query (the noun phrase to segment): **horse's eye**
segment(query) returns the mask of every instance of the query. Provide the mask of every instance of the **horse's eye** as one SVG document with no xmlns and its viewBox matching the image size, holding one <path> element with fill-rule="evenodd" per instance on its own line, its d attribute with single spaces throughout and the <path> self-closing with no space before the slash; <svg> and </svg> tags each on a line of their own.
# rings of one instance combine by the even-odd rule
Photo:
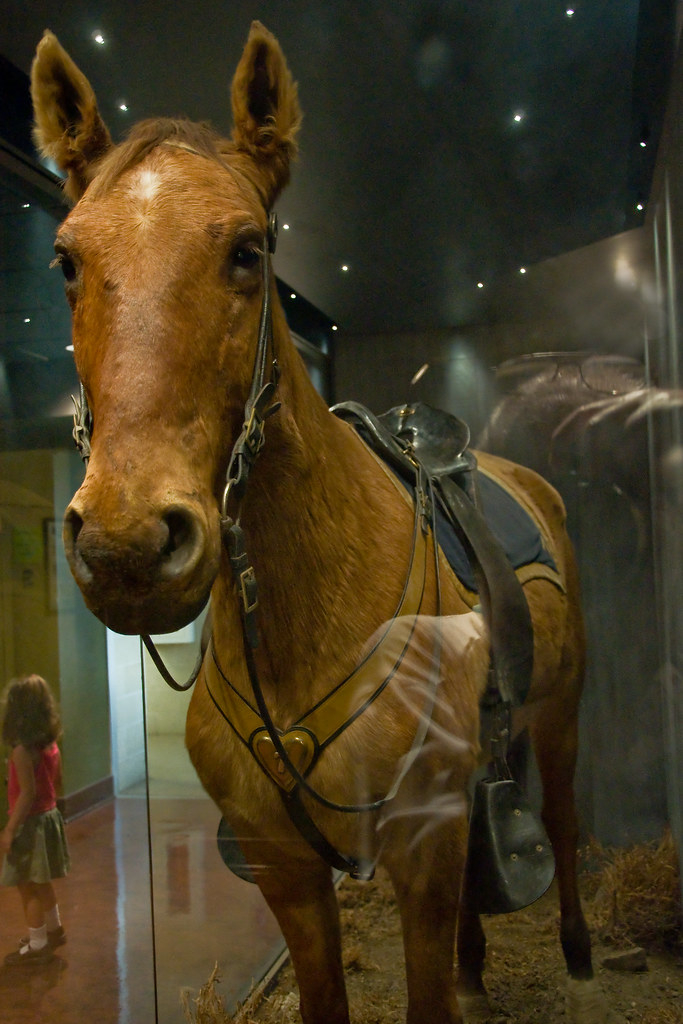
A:
<svg viewBox="0 0 683 1024">
<path fill-rule="evenodd" d="M 71 283 L 77 278 L 77 271 L 76 266 L 72 258 L 66 252 L 58 252 L 55 260 L 51 263 L 51 267 L 58 267 L 60 268 L 67 283 Z"/>
<path fill-rule="evenodd" d="M 233 251 L 233 262 L 235 267 L 241 269 L 250 270 L 257 266 L 260 260 L 261 256 L 259 249 L 252 245 L 240 245 Z"/>
</svg>

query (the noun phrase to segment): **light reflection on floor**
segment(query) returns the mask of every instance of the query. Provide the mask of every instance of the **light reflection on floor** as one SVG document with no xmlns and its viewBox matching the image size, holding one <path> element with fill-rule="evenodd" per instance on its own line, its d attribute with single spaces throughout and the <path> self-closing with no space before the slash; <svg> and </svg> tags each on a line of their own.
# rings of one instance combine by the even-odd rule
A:
<svg viewBox="0 0 683 1024">
<path fill-rule="evenodd" d="M 147 806 L 143 785 L 71 822 L 67 828 L 72 854 L 72 873 L 56 884 L 68 940 L 48 967 L 18 970 L 0 967 L 0 1018 L 3 1024 L 33 1024 L 44 1019 L 59 1024 L 81 1024 L 86 1019 L 102 1024 L 185 1024 L 179 993 L 185 986 L 196 993 L 218 962 L 223 980 L 219 988 L 229 1010 L 244 997 L 253 980 L 258 980 L 284 947 L 279 931 L 256 887 L 233 876 L 221 863 L 215 839 L 220 814 L 201 789 L 187 760 L 181 737 L 151 739 L 149 754 L 150 816 L 153 839 L 153 877 L 150 883 Z M 25 931 L 16 890 L 0 889 L 0 953 L 10 952 Z M 152 941 L 152 887 L 154 892 L 154 945 Z"/>
</svg>

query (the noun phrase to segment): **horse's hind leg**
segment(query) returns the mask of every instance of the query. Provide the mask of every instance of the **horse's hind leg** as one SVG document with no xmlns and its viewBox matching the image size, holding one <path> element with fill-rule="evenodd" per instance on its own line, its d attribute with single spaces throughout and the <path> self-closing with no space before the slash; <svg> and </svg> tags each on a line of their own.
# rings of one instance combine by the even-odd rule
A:
<svg viewBox="0 0 683 1024">
<path fill-rule="evenodd" d="M 564 717 L 559 720 L 562 710 L 558 708 L 558 715 L 551 715 L 544 707 L 530 726 L 530 730 L 542 783 L 543 793 L 542 819 L 554 851 L 561 912 L 560 938 L 568 970 L 571 977 L 586 981 L 593 976 L 590 938 L 581 907 L 577 878 L 577 849 L 579 833 L 573 787 L 577 747 L 577 717 L 575 713 L 568 719 Z"/>
<path fill-rule="evenodd" d="M 560 939 L 569 975 L 568 1002 L 569 1019 L 576 1024 L 602 1024 L 606 1017 L 606 1004 L 598 982 L 593 977 L 590 937 L 581 906 L 577 876 L 578 825 L 573 785 L 577 751 L 578 713 L 575 705 L 569 708 L 551 697 L 538 709 L 536 717 L 530 724 L 530 732 L 543 787 L 542 819 L 554 850 L 560 905 Z"/>
</svg>

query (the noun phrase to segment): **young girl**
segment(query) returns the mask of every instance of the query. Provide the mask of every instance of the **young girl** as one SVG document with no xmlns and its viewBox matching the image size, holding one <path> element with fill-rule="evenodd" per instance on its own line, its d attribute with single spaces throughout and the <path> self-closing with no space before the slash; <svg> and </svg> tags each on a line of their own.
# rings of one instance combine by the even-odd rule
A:
<svg viewBox="0 0 683 1024">
<path fill-rule="evenodd" d="M 0 884 L 17 887 L 21 898 L 29 935 L 21 942 L 19 949 L 5 957 L 5 965 L 41 965 L 52 959 L 54 949 L 66 940 L 51 879 L 66 876 L 69 866 L 69 857 L 62 816 L 56 805 L 56 794 L 61 782 L 61 761 L 57 741 L 61 733 L 59 718 L 54 700 L 45 680 L 36 674 L 11 681 L 6 692 L 2 736 L 4 742 L 11 748 L 8 783 L 9 819 L 0 836 L 0 849 L 5 855 Z"/>
</svg>

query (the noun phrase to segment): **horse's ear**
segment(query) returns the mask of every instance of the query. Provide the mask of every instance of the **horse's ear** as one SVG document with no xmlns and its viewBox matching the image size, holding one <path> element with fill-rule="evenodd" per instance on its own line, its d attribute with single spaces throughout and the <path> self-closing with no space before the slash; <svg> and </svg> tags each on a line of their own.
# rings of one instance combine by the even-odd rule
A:
<svg viewBox="0 0 683 1024">
<path fill-rule="evenodd" d="M 110 135 L 99 114 L 94 92 L 88 81 L 51 32 L 46 30 L 37 48 L 31 71 L 31 92 L 35 119 L 34 140 L 40 152 L 53 160 L 67 177 L 65 192 L 74 201 L 78 200 L 92 177 L 92 166 L 112 146 Z"/>
<path fill-rule="evenodd" d="M 296 84 L 292 77 L 279 44 L 273 35 L 258 21 L 254 21 L 232 83 L 233 141 L 238 150 L 247 154 L 256 162 L 265 186 L 267 202 L 270 206 L 289 179 L 290 164 L 297 151 L 296 138 L 301 120 Z"/>
</svg>

